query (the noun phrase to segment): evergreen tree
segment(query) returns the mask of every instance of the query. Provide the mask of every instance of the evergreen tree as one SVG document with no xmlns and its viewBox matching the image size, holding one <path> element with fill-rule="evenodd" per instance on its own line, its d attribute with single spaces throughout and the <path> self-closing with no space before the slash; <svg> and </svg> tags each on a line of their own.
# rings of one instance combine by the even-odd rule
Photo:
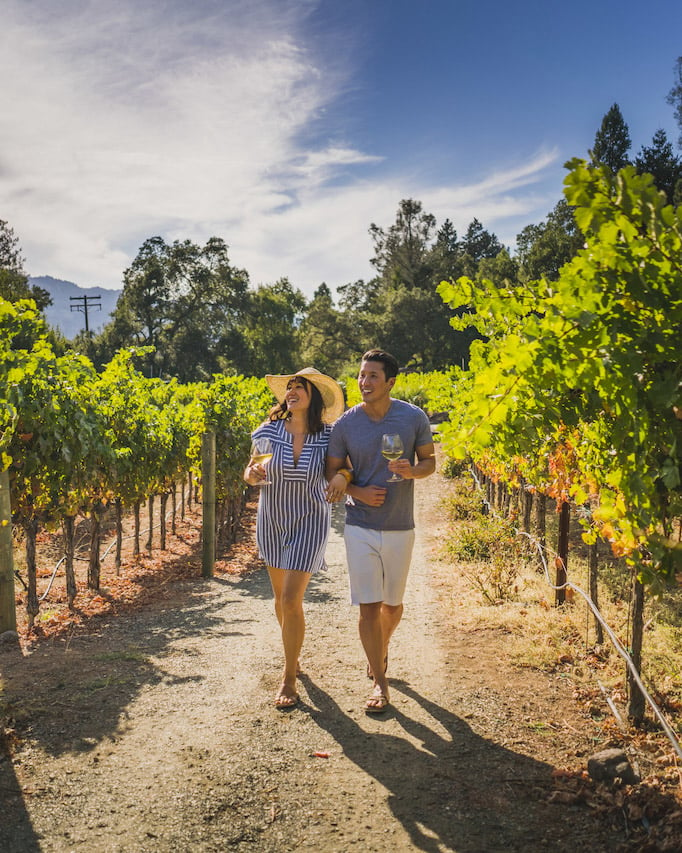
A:
<svg viewBox="0 0 682 853">
<path fill-rule="evenodd" d="M 458 235 L 451 221 L 447 218 L 438 230 L 435 243 L 430 251 L 429 263 L 434 272 L 434 278 L 438 283 L 442 280 L 450 280 L 454 281 L 463 274 L 461 254 L 461 247 L 458 241 Z"/>
<path fill-rule="evenodd" d="M 648 147 L 643 146 L 634 163 L 638 172 L 651 174 L 658 189 L 664 192 L 669 203 L 673 203 L 676 185 L 682 178 L 682 160 L 674 155 L 672 145 L 668 140 L 664 130 L 659 128 L 653 136 L 652 145 Z"/>
<path fill-rule="evenodd" d="M 600 127 L 596 134 L 591 156 L 593 165 L 601 164 L 609 167 L 614 174 L 629 163 L 628 152 L 631 146 L 631 141 L 628 127 L 625 122 L 618 104 L 614 103 L 604 117 Z"/>
<path fill-rule="evenodd" d="M 479 221 L 472 222 L 464 242 L 459 244 L 453 224 L 448 219 L 438 230 L 435 216 L 425 213 L 420 202 L 411 199 L 401 201 L 394 224 L 387 231 L 374 224 L 369 228 L 376 248 L 372 262 L 378 272 L 376 280 L 344 294 L 344 301 L 351 295 L 356 306 L 351 326 L 363 333 L 363 344 L 381 346 L 393 352 L 402 364 L 424 370 L 435 370 L 467 363 L 472 334 L 455 331 L 450 325 L 451 312 L 443 303 L 435 290 L 442 279 L 457 279 L 465 270 L 466 258 L 475 266 L 482 257 L 495 257 L 502 248 L 496 237 L 483 229 Z M 475 255 L 476 261 L 462 249 L 465 245 Z"/>
<path fill-rule="evenodd" d="M 484 258 L 494 258 L 503 248 L 497 237 L 486 230 L 478 219 L 474 218 L 468 227 L 465 235 L 461 243 L 461 252 L 469 257 L 470 260 L 477 264 Z"/>
</svg>

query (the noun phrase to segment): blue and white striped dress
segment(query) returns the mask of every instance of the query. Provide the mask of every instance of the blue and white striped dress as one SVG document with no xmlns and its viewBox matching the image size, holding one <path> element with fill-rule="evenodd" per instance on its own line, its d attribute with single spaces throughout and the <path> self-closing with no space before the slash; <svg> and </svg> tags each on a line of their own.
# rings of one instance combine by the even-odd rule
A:
<svg viewBox="0 0 682 853">
<path fill-rule="evenodd" d="M 279 420 L 261 425 L 254 431 L 253 436 L 265 436 L 270 439 L 274 454 L 267 468 L 269 485 L 261 486 L 257 515 L 256 538 L 260 556 L 271 567 L 315 573 L 326 568 L 324 558 L 331 522 L 331 507 L 325 498 L 326 480 L 324 476 L 327 450 L 331 427 L 325 424 L 321 432 L 305 436 L 303 448 L 296 465 L 293 454 L 293 437 L 286 431 L 284 420 Z"/>
</svg>

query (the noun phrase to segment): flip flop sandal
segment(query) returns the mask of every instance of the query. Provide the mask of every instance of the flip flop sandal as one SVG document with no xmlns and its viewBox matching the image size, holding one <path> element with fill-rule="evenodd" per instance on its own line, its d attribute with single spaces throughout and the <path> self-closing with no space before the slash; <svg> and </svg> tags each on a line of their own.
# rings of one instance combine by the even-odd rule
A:
<svg viewBox="0 0 682 853">
<path fill-rule="evenodd" d="M 280 694 L 275 699 L 275 709 L 282 711 L 287 711 L 296 707 L 299 702 L 300 698 L 298 694 L 294 694 L 293 696 L 287 696 Z"/>
<path fill-rule="evenodd" d="M 364 707 L 365 713 L 370 714 L 377 714 L 385 712 L 390 704 L 389 698 L 382 693 L 373 693 L 366 701 Z"/>
</svg>

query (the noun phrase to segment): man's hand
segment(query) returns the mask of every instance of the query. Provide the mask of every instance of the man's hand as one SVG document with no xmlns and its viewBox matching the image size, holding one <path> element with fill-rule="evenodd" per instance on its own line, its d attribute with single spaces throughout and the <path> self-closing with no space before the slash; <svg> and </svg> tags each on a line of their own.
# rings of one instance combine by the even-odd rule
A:
<svg viewBox="0 0 682 853">
<path fill-rule="evenodd" d="M 402 458 L 389 461 L 387 465 L 388 471 L 398 475 L 403 479 L 415 479 L 415 474 L 413 468 L 408 459 Z"/>
<path fill-rule="evenodd" d="M 387 488 L 373 485 L 369 485 L 364 487 L 351 486 L 347 492 L 354 498 L 370 506 L 378 507 L 384 504 Z"/>
<path fill-rule="evenodd" d="M 399 475 L 404 479 L 420 479 L 428 476 L 435 471 L 435 453 L 433 443 L 427 445 L 423 445 L 416 448 L 417 463 L 413 466 L 408 459 L 402 458 L 388 462 L 387 466 L 388 470 Z"/>
</svg>

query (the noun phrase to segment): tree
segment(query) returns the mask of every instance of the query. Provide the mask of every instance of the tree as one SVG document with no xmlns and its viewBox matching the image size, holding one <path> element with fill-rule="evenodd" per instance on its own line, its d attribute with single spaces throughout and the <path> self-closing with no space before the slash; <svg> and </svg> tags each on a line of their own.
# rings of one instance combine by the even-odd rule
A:
<svg viewBox="0 0 682 853">
<path fill-rule="evenodd" d="M 428 261 L 429 257 L 428 252 L 436 225 L 435 216 L 423 212 L 421 202 L 411 199 L 400 201 L 395 223 L 386 231 L 372 222 L 370 229 L 370 234 L 374 243 L 374 257 L 371 261 L 384 285 L 402 285 L 409 289 L 420 288 L 431 288 L 433 284 L 433 271 Z"/>
<path fill-rule="evenodd" d="M 153 348 L 145 353 L 145 373 L 150 376 L 174 376 L 184 382 L 205 380 L 218 371 L 235 371 L 241 360 L 244 346 L 240 331 L 247 305 L 248 273 L 230 265 L 226 243 L 213 236 L 203 248 L 187 240 L 169 245 L 159 236 L 146 240 L 130 268 L 124 272 L 124 287 L 112 320 L 95 343 L 100 363 L 108 361 L 119 348 L 133 345 Z"/>
<path fill-rule="evenodd" d="M 523 281 L 535 280 L 544 277 L 551 281 L 557 281 L 561 267 L 573 258 L 583 244 L 584 239 L 577 227 L 572 207 L 562 198 L 541 224 L 526 226 L 517 237 L 517 259 L 520 265 L 519 278 Z"/>
<path fill-rule="evenodd" d="M 625 122 L 618 104 L 614 103 L 604 117 L 599 129 L 596 134 L 591 156 L 593 165 L 605 165 L 615 174 L 629 163 L 627 153 L 632 145 L 628 127 Z"/>
<path fill-rule="evenodd" d="M 168 320 L 170 296 L 170 287 L 166 277 L 170 249 L 162 238 L 158 236 L 145 240 L 132 264 L 124 273 L 124 288 L 118 300 L 111 324 L 105 328 L 102 337 L 108 351 L 105 360 L 109 360 L 117 349 L 129 346 L 153 347 L 152 353 L 160 348 L 161 333 Z"/>
<path fill-rule="evenodd" d="M 494 258 L 482 258 L 478 267 L 478 277 L 487 278 L 492 281 L 500 287 L 509 282 L 516 283 L 518 279 L 519 265 L 517 260 L 511 257 L 507 249 L 503 247 Z"/>
<path fill-rule="evenodd" d="M 339 305 L 341 309 L 346 312 L 363 313 L 370 312 L 379 290 L 381 282 L 380 278 L 375 278 L 367 282 L 361 279 L 341 285 L 337 288 L 339 295 Z"/>
<path fill-rule="evenodd" d="M 469 346 L 473 336 L 470 331 L 455 331 L 450 326 L 451 313 L 437 294 L 436 288 L 441 280 L 454 280 L 469 269 L 475 270 L 481 258 L 493 258 L 503 249 L 499 241 L 474 219 L 463 242 L 459 244 L 453 224 L 447 219 L 438 230 L 435 217 L 423 210 L 421 202 L 409 198 L 400 202 L 394 224 L 385 230 L 373 223 L 370 228 L 375 252 L 371 262 L 377 270 L 378 276 L 369 283 L 359 282 L 342 290 L 341 307 L 346 309 L 347 328 L 351 328 L 362 343 L 361 351 L 371 346 L 381 346 L 393 352 L 403 365 L 429 371 L 467 363 Z"/>
<path fill-rule="evenodd" d="M 682 148 L 682 56 L 677 58 L 674 68 L 674 72 L 676 77 L 676 83 L 671 89 L 667 97 L 668 103 L 674 107 L 674 114 L 681 132 L 680 136 L 678 139 L 678 145 Z"/>
<path fill-rule="evenodd" d="M 341 375 L 345 366 L 352 361 L 356 353 L 353 343 L 355 336 L 344 314 L 335 307 L 330 288 L 323 282 L 316 291 L 306 309 L 305 315 L 298 332 L 300 343 L 301 364 L 314 366 L 326 373 L 335 376 Z"/>
<path fill-rule="evenodd" d="M 474 218 L 468 227 L 465 235 L 461 243 L 461 252 L 467 255 L 476 265 L 484 258 L 494 258 L 503 248 L 497 237 L 486 230 L 478 219 Z"/>
<path fill-rule="evenodd" d="M 300 368 L 297 331 L 303 319 L 306 301 L 301 291 L 294 289 L 286 278 L 282 278 L 272 285 L 262 285 L 248 294 L 248 305 L 244 311 L 240 332 L 243 342 L 243 349 L 235 364 L 239 372 L 249 376 L 262 376 L 267 373 L 290 373 Z"/>
<path fill-rule="evenodd" d="M 23 272 L 23 264 L 24 260 L 19 245 L 19 241 L 13 230 L 6 221 L 0 219 L 0 268 L 19 273 Z"/>
<path fill-rule="evenodd" d="M 463 274 L 461 254 L 461 247 L 458 241 L 458 235 L 451 221 L 447 218 L 438 230 L 435 242 L 430 251 L 430 264 L 434 271 L 436 281 L 445 280 L 455 280 Z"/>
<path fill-rule="evenodd" d="M 467 364 L 470 343 L 475 336 L 470 330 L 456 331 L 450 325 L 452 313 L 438 296 L 435 282 L 432 290 L 411 290 L 403 286 L 381 292 L 377 300 L 374 317 L 375 329 L 373 341 L 367 344 L 383 347 L 393 353 L 401 365 L 425 372 L 445 369 L 453 365 L 461 366 Z"/>
<path fill-rule="evenodd" d="M 6 221 L 0 219 L 0 297 L 12 302 L 22 299 L 33 299 L 41 312 L 53 302 L 47 291 L 35 285 L 31 286 L 28 283 L 28 278 L 23 269 L 24 259 L 20 249 L 19 240 L 12 229 Z"/>
<path fill-rule="evenodd" d="M 643 146 L 640 152 L 635 159 L 634 164 L 639 173 L 648 173 L 653 176 L 656 187 L 665 193 L 668 203 L 674 203 L 675 189 L 678 183 L 682 178 L 682 160 L 674 155 L 672 145 L 668 140 L 664 130 L 659 128 L 653 136 L 652 145 L 648 147 Z"/>
</svg>

